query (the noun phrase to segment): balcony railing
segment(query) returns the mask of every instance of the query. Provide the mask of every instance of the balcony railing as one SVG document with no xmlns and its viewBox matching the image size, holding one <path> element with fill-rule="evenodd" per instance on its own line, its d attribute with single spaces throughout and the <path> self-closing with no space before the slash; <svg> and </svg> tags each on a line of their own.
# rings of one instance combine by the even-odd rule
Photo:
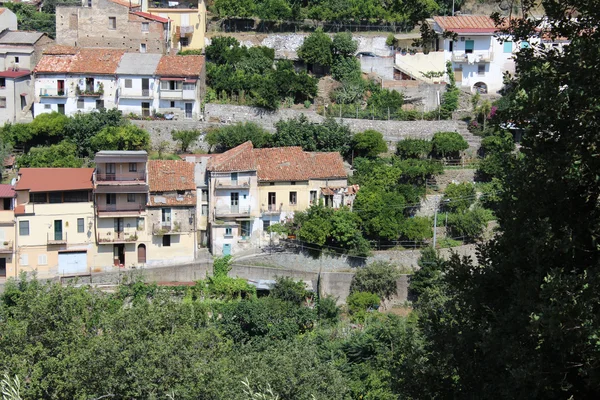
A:
<svg viewBox="0 0 600 400">
<path fill-rule="evenodd" d="M 172 222 L 162 222 L 154 223 L 152 231 L 154 235 L 161 236 L 167 234 L 175 234 L 183 232 L 187 232 L 189 230 L 183 230 L 180 223 L 177 220 Z"/>
<path fill-rule="evenodd" d="M 229 179 L 217 179 L 215 185 L 217 190 L 218 189 L 245 188 L 249 188 L 250 184 L 250 180 L 249 178 L 247 179 L 238 179 L 237 181 L 233 181 Z"/>
<path fill-rule="evenodd" d="M 489 51 L 482 52 L 467 53 L 461 52 L 452 52 L 452 61 L 458 63 L 472 63 L 489 62 L 493 61 L 493 52 Z"/>
<path fill-rule="evenodd" d="M 238 206 L 233 206 L 225 207 L 221 206 L 215 208 L 215 217 L 224 217 L 245 216 L 250 215 L 251 211 L 251 206 L 242 207 Z"/>
<path fill-rule="evenodd" d="M 182 100 L 183 98 L 183 90 L 169 90 L 161 89 L 159 93 L 159 97 L 163 99 L 169 99 Z"/>
<path fill-rule="evenodd" d="M 140 171 L 136 172 L 124 172 L 118 173 L 96 172 L 96 182 L 120 182 L 145 181 L 146 176 L 144 171 Z"/>
<path fill-rule="evenodd" d="M 134 242 L 138 240 L 137 232 L 112 231 L 108 231 L 103 234 L 101 233 L 98 234 L 98 243 L 121 243 Z"/>
<path fill-rule="evenodd" d="M 14 252 L 13 251 L 13 241 L 3 241 L 5 242 L 0 242 L 0 253 L 5 254 Z"/>
<path fill-rule="evenodd" d="M 69 93 L 65 90 L 56 90 L 40 89 L 40 92 L 39 96 L 41 97 L 54 98 L 63 98 L 67 97 L 67 93 Z"/>
<path fill-rule="evenodd" d="M 67 233 L 65 232 L 54 232 L 52 233 L 47 233 L 47 244 L 50 245 L 57 245 L 66 244 L 67 242 Z"/>
<path fill-rule="evenodd" d="M 277 214 L 282 212 L 283 204 L 278 205 L 276 204 L 268 204 L 267 208 L 263 206 L 262 210 L 261 208 L 261 213 L 272 214 Z"/>
<path fill-rule="evenodd" d="M 153 97 L 153 93 L 148 89 L 143 89 L 140 91 L 133 91 L 130 89 L 126 90 L 124 89 L 120 92 L 119 96 L 120 98 L 131 99 L 152 99 Z"/>
<path fill-rule="evenodd" d="M 98 204 L 96 209 L 100 212 L 125 212 L 129 211 L 134 212 L 142 212 L 145 208 L 145 204 L 139 203 L 119 202 L 116 204 Z"/>
</svg>

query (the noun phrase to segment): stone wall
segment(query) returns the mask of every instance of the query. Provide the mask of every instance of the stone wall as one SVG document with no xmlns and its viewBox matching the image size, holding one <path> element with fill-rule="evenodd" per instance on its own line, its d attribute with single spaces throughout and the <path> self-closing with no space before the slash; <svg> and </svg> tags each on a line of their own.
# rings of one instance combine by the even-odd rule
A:
<svg viewBox="0 0 600 400">
<path fill-rule="evenodd" d="M 255 122 L 271 132 L 275 132 L 275 125 L 279 120 L 295 118 L 304 115 L 309 121 L 317 123 L 324 121 L 324 117 L 313 111 L 305 110 L 283 109 L 273 112 L 254 107 L 216 104 L 209 103 L 205 105 L 205 122 L 184 120 L 172 121 L 131 121 L 136 125 L 150 132 L 153 148 L 163 141 L 169 142 L 174 147 L 171 135 L 172 130 L 193 129 L 198 129 L 204 132 L 212 127 L 224 126 L 221 120 L 227 123 L 248 122 Z M 361 132 L 368 129 L 372 129 L 382 132 L 386 141 L 393 142 L 407 138 L 416 138 L 431 139 L 434 133 L 440 131 L 460 131 L 465 122 L 453 120 L 431 121 L 383 121 L 360 119 L 338 119 L 337 120 L 347 124 L 352 132 Z M 194 147 L 207 148 L 201 139 Z"/>
</svg>

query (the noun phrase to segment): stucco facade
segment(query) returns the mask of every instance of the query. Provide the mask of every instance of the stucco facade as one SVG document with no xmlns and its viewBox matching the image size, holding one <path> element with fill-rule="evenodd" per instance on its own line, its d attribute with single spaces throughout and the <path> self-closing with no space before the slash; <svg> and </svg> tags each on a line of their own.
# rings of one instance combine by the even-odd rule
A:
<svg viewBox="0 0 600 400">
<path fill-rule="evenodd" d="M 193 0 L 188 2 L 179 2 L 178 7 L 168 7 L 169 3 L 165 1 L 150 1 L 148 5 L 148 12 L 170 19 L 170 37 L 173 48 L 178 50 L 199 49 L 204 48 L 206 25 L 206 6 L 204 0 Z M 142 4 L 142 10 L 144 11 Z"/>
</svg>

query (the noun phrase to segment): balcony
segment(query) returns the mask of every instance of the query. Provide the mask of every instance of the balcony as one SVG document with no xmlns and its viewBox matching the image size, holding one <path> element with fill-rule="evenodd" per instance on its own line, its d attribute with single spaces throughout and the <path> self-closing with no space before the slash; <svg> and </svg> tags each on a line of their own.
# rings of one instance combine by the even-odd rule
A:
<svg viewBox="0 0 600 400">
<path fill-rule="evenodd" d="M 52 233 L 47 233 L 47 244 L 50 245 L 63 245 L 67 243 L 67 233 L 65 232 L 56 232 Z"/>
<path fill-rule="evenodd" d="M 136 217 L 140 215 L 145 209 L 145 204 L 137 203 L 119 202 L 116 204 L 98 204 L 96 208 L 99 217 L 128 217 L 126 216 Z"/>
<path fill-rule="evenodd" d="M 183 90 L 169 90 L 161 89 L 159 93 L 159 97 L 162 99 L 177 100 L 183 100 Z"/>
<path fill-rule="evenodd" d="M 249 216 L 251 212 L 251 207 L 249 206 L 244 207 L 234 206 L 228 207 L 215 207 L 215 217 L 240 217 Z"/>
<path fill-rule="evenodd" d="M 13 210 L 0 210 L 0 224 L 9 224 L 13 225 L 15 219 Z"/>
<path fill-rule="evenodd" d="M 159 0 L 155 1 L 149 1 L 149 8 L 168 9 L 189 9 L 193 10 L 198 9 L 198 1 L 194 0 L 166 1 Z"/>
<path fill-rule="evenodd" d="M 154 98 L 153 93 L 148 89 L 143 89 L 140 91 L 132 91 L 130 90 L 126 91 L 123 88 L 119 96 L 119 97 L 123 99 L 137 99 L 141 100 L 152 99 Z"/>
<path fill-rule="evenodd" d="M 195 100 L 197 96 L 196 95 L 196 91 L 194 90 L 185 90 L 184 88 L 182 95 L 183 100 Z"/>
<path fill-rule="evenodd" d="M 0 243 L 0 254 L 11 254 L 13 251 L 13 241 L 5 241 Z"/>
<path fill-rule="evenodd" d="M 67 98 L 69 93 L 65 90 L 60 90 L 56 89 L 52 90 L 46 89 L 40 89 L 40 93 L 39 94 L 40 98 Z"/>
<path fill-rule="evenodd" d="M 279 214 L 282 212 L 283 204 L 278 205 L 274 204 L 267 204 L 269 205 L 265 208 L 261 208 L 261 212 L 262 214 L 271 215 Z"/>
<path fill-rule="evenodd" d="M 467 54 L 463 52 L 452 52 L 451 61 L 457 63 L 479 63 L 484 62 L 488 63 L 493 61 L 493 52 L 489 51 L 481 51 Z"/>
<path fill-rule="evenodd" d="M 96 182 L 99 184 L 115 184 L 135 182 L 138 183 L 145 183 L 146 177 L 145 171 L 140 171 L 136 172 L 122 172 L 118 173 L 96 172 Z"/>
<path fill-rule="evenodd" d="M 245 179 L 234 181 L 233 181 L 229 179 L 217 179 L 215 183 L 215 189 L 235 189 L 237 188 L 242 189 L 246 188 L 246 189 L 250 187 L 250 179 L 248 178 L 249 179 Z"/>
<path fill-rule="evenodd" d="M 166 235 L 178 234 L 183 232 L 180 223 L 176 221 L 172 222 L 162 222 L 154 223 L 152 231 L 153 235 L 161 236 Z"/>
<path fill-rule="evenodd" d="M 98 244 L 109 244 L 130 243 L 138 241 L 137 231 L 130 232 L 118 231 L 109 231 L 104 234 L 98 233 Z"/>
</svg>

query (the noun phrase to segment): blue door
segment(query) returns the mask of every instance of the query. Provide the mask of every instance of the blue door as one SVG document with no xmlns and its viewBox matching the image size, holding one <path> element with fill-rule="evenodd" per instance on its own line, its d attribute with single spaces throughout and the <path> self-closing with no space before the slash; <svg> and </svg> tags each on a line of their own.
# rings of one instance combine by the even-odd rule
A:
<svg viewBox="0 0 600 400">
<path fill-rule="evenodd" d="M 224 244 L 223 247 L 223 255 L 226 256 L 231 255 L 231 244 Z"/>
</svg>

